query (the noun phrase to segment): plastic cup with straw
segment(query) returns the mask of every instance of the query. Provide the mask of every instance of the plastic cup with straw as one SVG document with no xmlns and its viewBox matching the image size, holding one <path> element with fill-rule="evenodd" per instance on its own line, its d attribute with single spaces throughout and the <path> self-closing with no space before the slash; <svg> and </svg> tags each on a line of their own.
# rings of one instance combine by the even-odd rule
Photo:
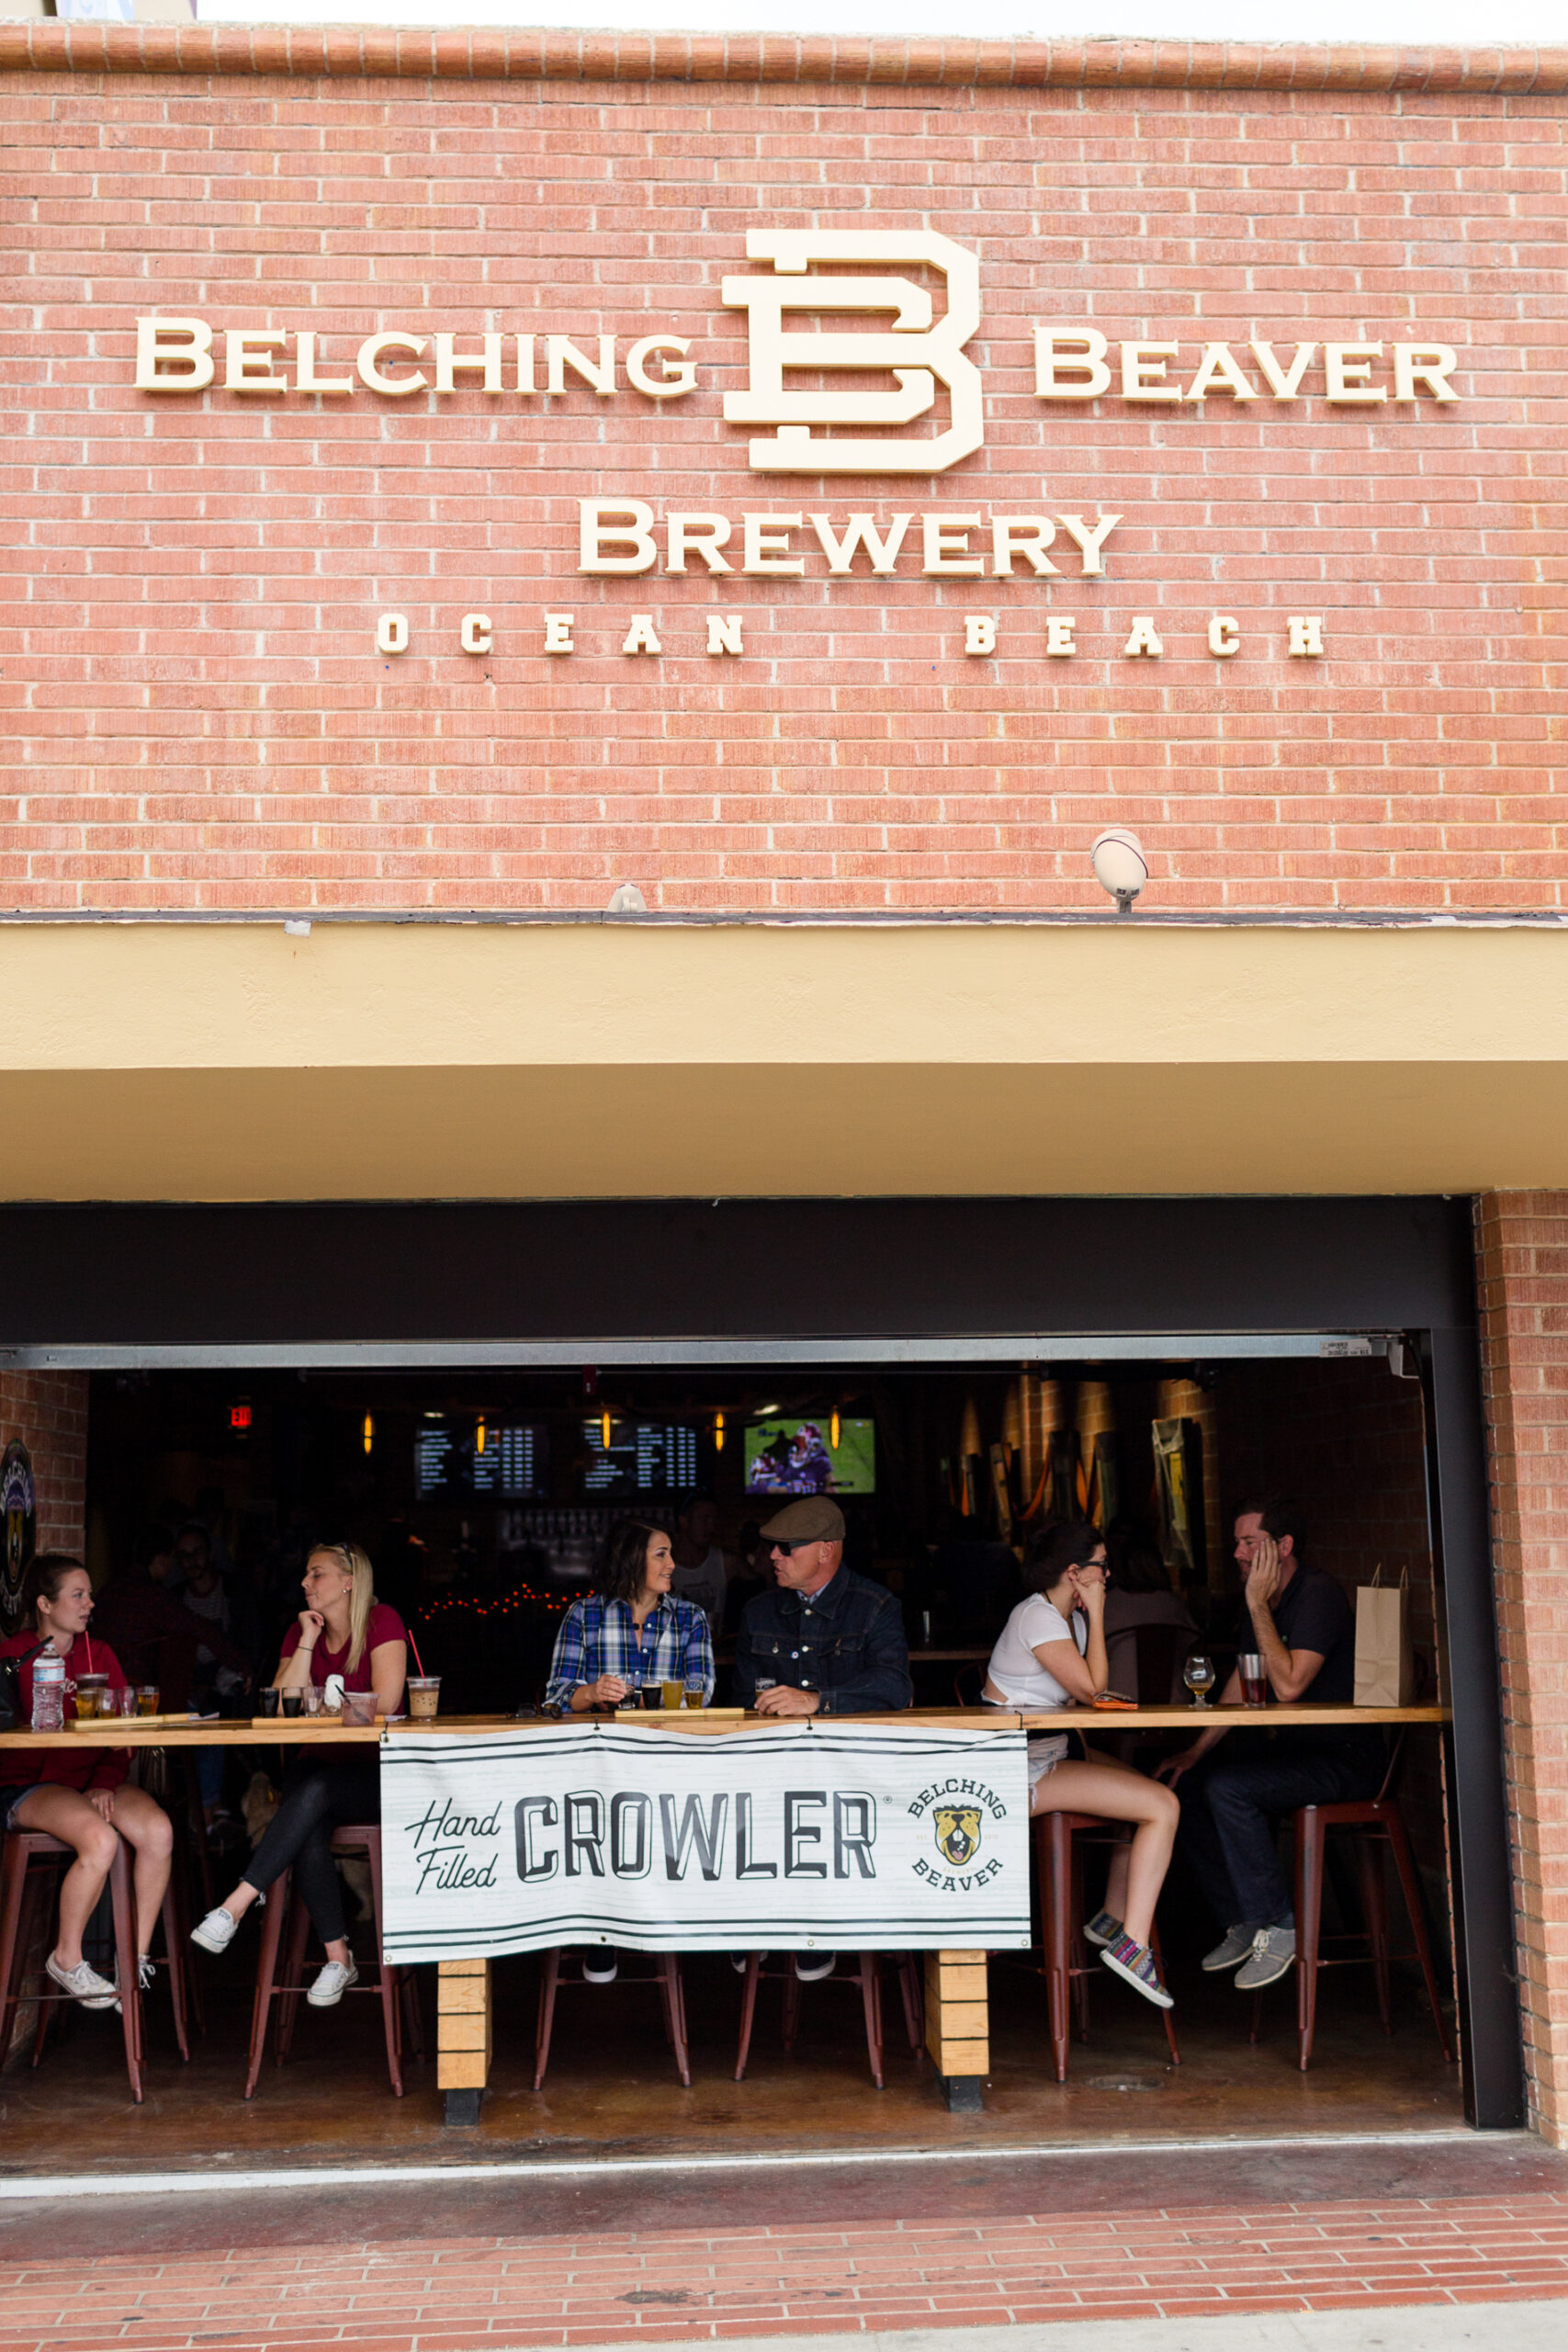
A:
<svg viewBox="0 0 1568 2352">
<path fill-rule="evenodd" d="M 409 1639 L 418 1673 L 407 1679 L 408 1700 L 411 1720 L 433 1720 L 437 1714 L 441 1677 L 427 1676 L 424 1672 L 416 1640 L 410 1628 Z"/>
</svg>

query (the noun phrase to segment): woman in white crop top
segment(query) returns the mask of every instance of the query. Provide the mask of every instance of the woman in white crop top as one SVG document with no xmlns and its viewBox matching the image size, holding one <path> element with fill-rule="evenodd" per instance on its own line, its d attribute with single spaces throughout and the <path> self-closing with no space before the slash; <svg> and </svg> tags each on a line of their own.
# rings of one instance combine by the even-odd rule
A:
<svg viewBox="0 0 1568 2352">
<path fill-rule="evenodd" d="M 1112 1856 L 1105 1907 L 1083 1930 L 1108 1966 L 1161 2007 L 1172 2006 L 1149 1948 L 1155 1907 L 1170 1861 L 1180 1808 L 1170 1789 L 1111 1758 L 1068 1761 L 1066 1736 L 1050 1735 L 1029 1739 L 1031 1813 L 1077 1812 L 1134 1826 L 1131 1845 L 1118 1845 Z M 1033 1589 L 1012 1611 L 993 1650 L 983 1691 L 987 1703 L 1037 1713 L 1089 1704 L 1106 1687 L 1109 1676 L 1103 1622 L 1106 1588 L 1105 1548 L 1097 1530 L 1086 1522 L 1055 1529 L 1025 1564 L 1025 1579 Z"/>
</svg>

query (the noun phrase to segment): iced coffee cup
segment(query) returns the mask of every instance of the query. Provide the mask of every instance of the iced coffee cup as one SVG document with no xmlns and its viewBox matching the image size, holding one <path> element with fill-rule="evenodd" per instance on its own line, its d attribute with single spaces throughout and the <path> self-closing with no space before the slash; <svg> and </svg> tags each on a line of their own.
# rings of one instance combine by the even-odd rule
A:
<svg viewBox="0 0 1568 2352">
<path fill-rule="evenodd" d="M 437 1715 L 441 1676 L 408 1677 L 406 1683 L 410 1720 L 430 1720 Z"/>
</svg>

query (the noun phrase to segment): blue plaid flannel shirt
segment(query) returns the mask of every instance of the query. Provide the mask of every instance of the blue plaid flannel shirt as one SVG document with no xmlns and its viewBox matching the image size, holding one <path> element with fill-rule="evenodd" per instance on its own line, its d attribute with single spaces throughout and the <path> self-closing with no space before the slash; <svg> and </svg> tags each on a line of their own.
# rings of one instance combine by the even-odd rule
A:
<svg viewBox="0 0 1568 2352">
<path fill-rule="evenodd" d="M 628 1602 L 591 1595 L 570 1605 L 558 1633 L 545 1699 L 546 1709 L 567 1709 L 573 1690 L 608 1674 L 622 1678 L 632 1688 L 666 1679 L 702 1684 L 704 1706 L 711 1702 L 715 1682 L 715 1664 L 707 1620 L 700 1609 L 669 1595 L 662 1596 L 644 1622 L 639 1641 Z"/>
</svg>

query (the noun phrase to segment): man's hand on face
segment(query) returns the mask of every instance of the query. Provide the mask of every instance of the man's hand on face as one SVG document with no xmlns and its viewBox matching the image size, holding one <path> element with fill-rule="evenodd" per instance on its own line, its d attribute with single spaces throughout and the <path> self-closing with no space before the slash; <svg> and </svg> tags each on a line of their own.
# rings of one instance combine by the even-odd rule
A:
<svg viewBox="0 0 1568 2352">
<path fill-rule="evenodd" d="M 809 1716 L 820 1709 L 821 1698 L 818 1692 L 784 1684 L 777 1684 L 758 1694 L 754 1702 L 758 1713 L 779 1716 Z"/>
<path fill-rule="evenodd" d="M 1245 1594 L 1249 1609 L 1267 1604 L 1279 1590 L 1281 1579 L 1281 1561 L 1278 1544 L 1266 1531 L 1259 1531 L 1246 1582 Z"/>
</svg>

